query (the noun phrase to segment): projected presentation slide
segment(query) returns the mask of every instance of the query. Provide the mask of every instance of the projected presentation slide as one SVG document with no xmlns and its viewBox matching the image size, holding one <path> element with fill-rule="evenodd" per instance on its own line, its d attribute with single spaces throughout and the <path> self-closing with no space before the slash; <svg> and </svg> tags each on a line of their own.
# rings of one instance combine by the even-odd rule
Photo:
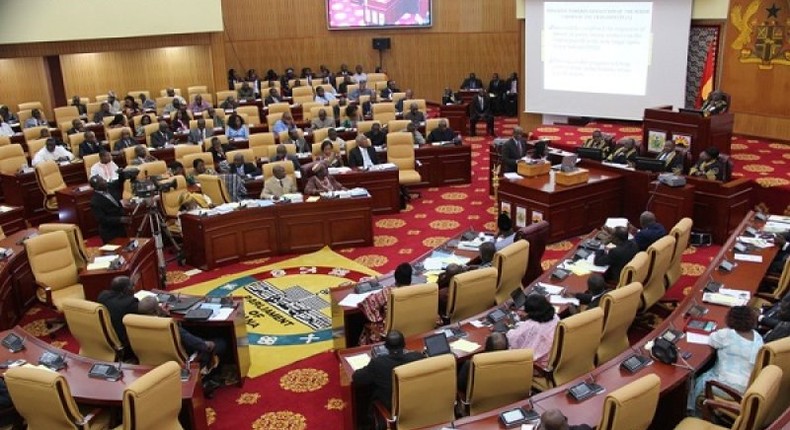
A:
<svg viewBox="0 0 790 430">
<path fill-rule="evenodd" d="M 544 22 L 542 38 L 542 51 L 544 89 L 548 90 L 642 96 L 646 94 L 649 67 L 651 62 L 653 2 L 544 2 Z"/>
<path fill-rule="evenodd" d="M 326 0 L 328 26 L 329 30 L 344 29 L 384 28 L 403 27 L 430 27 L 432 24 L 431 13 L 432 15 L 431 0 Z"/>
</svg>

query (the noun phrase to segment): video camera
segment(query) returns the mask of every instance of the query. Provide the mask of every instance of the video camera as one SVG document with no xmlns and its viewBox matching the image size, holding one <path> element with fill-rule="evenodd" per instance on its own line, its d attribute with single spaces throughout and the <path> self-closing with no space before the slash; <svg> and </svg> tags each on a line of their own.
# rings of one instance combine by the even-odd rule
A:
<svg viewBox="0 0 790 430">
<path fill-rule="evenodd" d="M 154 198 L 157 194 L 168 191 L 176 187 L 176 180 L 163 182 L 160 176 L 152 176 L 142 179 L 138 179 L 140 170 L 136 168 L 118 169 L 119 180 L 130 180 L 133 198 L 141 200 L 149 200 Z"/>
</svg>

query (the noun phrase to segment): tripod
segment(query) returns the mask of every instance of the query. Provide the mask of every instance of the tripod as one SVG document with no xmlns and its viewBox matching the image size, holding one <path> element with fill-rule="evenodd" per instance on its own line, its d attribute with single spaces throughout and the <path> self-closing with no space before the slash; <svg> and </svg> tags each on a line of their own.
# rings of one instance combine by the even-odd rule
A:
<svg viewBox="0 0 790 430">
<path fill-rule="evenodd" d="M 164 256 L 163 249 L 163 234 L 166 236 L 175 249 L 176 253 L 175 259 L 178 260 L 179 264 L 183 264 L 183 260 L 182 249 L 174 239 L 167 227 L 163 217 L 152 199 L 145 198 L 142 203 L 138 204 L 132 214 L 132 219 L 141 206 L 145 206 L 147 212 L 144 217 L 137 230 L 136 236 L 139 238 L 147 225 L 150 229 L 151 233 L 154 240 L 158 264 L 157 266 L 160 279 L 160 287 L 164 290 L 166 282 L 166 267 L 167 261 Z"/>
</svg>

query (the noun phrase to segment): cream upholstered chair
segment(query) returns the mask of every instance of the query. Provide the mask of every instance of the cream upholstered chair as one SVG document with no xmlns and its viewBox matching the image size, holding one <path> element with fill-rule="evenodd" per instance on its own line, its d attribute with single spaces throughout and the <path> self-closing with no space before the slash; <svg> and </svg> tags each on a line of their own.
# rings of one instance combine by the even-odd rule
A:
<svg viewBox="0 0 790 430">
<path fill-rule="evenodd" d="M 662 298 L 666 291 L 665 282 L 665 274 L 669 269 L 676 240 L 673 236 L 666 235 L 648 247 L 647 252 L 650 263 L 650 267 L 647 278 L 644 284 L 642 306 L 641 310 L 647 310 L 655 304 Z"/>
<path fill-rule="evenodd" d="M 602 332 L 604 311 L 599 308 L 593 308 L 567 318 L 560 321 L 556 328 L 552 350 L 549 356 L 547 368 L 542 368 L 535 364 L 536 374 L 533 379 L 533 388 L 540 391 L 544 391 L 564 384 L 594 369 L 594 363 L 596 352 L 600 343 L 600 337 Z"/>
<path fill-rule="evenodd" d="M 37 127 L 26 128 L 22 130 L 24 138 L 26 142 L 30 142 L 32 140 L 40 139 L 41 131 L 49 128 L 45 126 L 35 126 Z"/>
<path fill-rule="evenodd" d="M 307 116 L 302 118 L 306 121 L 319 117 L 319 112 L 323 109 L 326 113 L 327 118 L 334 120 L 334 113 L 331 107 L 324 106 L 319 103 L 312 103 L 318 106 L 313 106 L 306 112 L 308 112 Z"/>
<path fill-rule="evenodd" d="M 409 100 L 409 105 L 412 103 L 417 103 L 419 111 L 427 115 L 427 104 L 425 99 L 411 99 L 413 100 Z M 404 104 L 404 111 L 408 110 L 407 106 L 408 105 Z"/>
<path fill-rule="evenodd" d="M 780 390 L 783 374 L 782 370 L 777 366 L 772 365 L 763 369 L 747 389 L 743 396 L 739 406 L 734 407 L 729 403 L 722 403 L 711 400 L 706 400 L 703 409 L 704 416 L 709 419 L 714 408 L 728 409 L 732 412 L 739 414 L 730 430 L 745 430 L 762 429 L 769 423 L 767 420 L 769 411 L 772 409 Z M 695 417 L 684 418 L 674 429 L 676 430 L 725 430 L 726 428 Z"/>
<path fill-rule="evenodd" d="M 627 332 L 635 317 L 639 307 L 642 291 L 642 285 L 636 282 L 606 293 L 601 299 L 599 307 L 604 311 L 603 331 L 601 337 L 601 341 L 596 354 L 596 362 L 600 364 L 610 360 L 630 347 Z"/>
<path fill-rule="evenodd" d="M 135 157 L 135 146 L 131 147 L 128 147 L 123 149 L 124 158 L 128 167 L 132 165 L 132 161 Z M 146 153 L 148 153 L 147 147 L 146 149 Z"/>
<path fill-rule="evenodd" d="M 376 403 L 379 413 L 386 418 L 390 428 L 396 428 L 400 430 L 410 430 L 452 421 L 454 417 L 454 406 L 456 390 L 456 364 L 454 356 L 447 354 L 428 358 L 396 367 L 393 371 L 392 411 L 387 411 L 380 403 Z"/>
<path fill-rule="evenodd" d="M 376 120 L 372 120 L 374 121 L 361 121 L 357 122 L 357 127 L 356 127 L 359 134 L 363 134 L 366 133 L 371 130 L 372 127 L 374 123 L 379 123 L 381 126 L 381 122 Z"/>
<path fill-rule="evenodd" d="M 215 93 L 216 95 L 216 100 L 218 105 L 225 101 L 228 97 L 233 97 L 235 100 L 237 93 L 238 92 L 231 90 L 225 90 L 223 91 L 219 91 Z"/>
<path fill-rule="evenodd" d="M 62 309 L 69 329 L 80 345 L 79 355 L 101 361 L 112 362 L 120 358 L 123 347 L 112 325 L 108 311 L 103 304 L 90 301 L 70 298 L 63 300 Z"/>
<path fill-rule="evenodd" d="M 130 136 L 134 136 L 134 133 L 131 127 L 127 125 L 127 126 L 116 128 L 107 129 L 106 134 L 107 140 L 110 148 L 114 148 L 116 142 L 121 139 L 121 136 L 124 131 L 128 131 Z"/>
<path fill-rule="evenodd" d="M 763 281 L 766 285 L 774 285 L 772 292 L 758 292 L 751 300 L 750 305 L 754 308 L 758 309 L 765 305 L 771 305 L 783 299 L 790 288 L 790 258 L 785 260 L 781 274 L 778 277 L 773 274 L 767 274 Z"/>
<path fill-rule="evenodd" d="M 406 187 L 418 184 L 422 182 L 422 177 L 416 169 L 416 160 L 414 146 L 414 139 L 412 133 L 389 133 L 387 136 L 387 161 L 398 166 L 399 184 Z"/>
<path fill-rule="evenodd" d="M 495 298 L 497 279 L 497 269 L 489 267 L 469 271 L 455 275 L 451 280 L 448 292 L 447 312 L 446 316 L 452 324 L 482 312 L 494 306 L 496 302 Z"/>
<path fill-rule="evenodd" d="M 660 378 L 654 374 L 649 374 L 618 389 L 608 394 L 604 402 L 602 419 L 596 430 L 645 430 L 649 427 L 653 420 L 658 403 L 661 384 Z"/>
<path fill-rule="evenodd" d="M 387 122 L 387 132 L 392 133 L 405 132 L 408 125 L 412 121 L 408 120 L 392 120 Z"/>
<path fill-rule="evenodd" d="M 175 96 L 176 95 L 181 96 L 182 94 L 180 88 L 173 88 Z M 160 96 L 164 97 L 167 93 L 167 88 L 160 90 Z"/>
<path fill-rule="evenodd" d="M 271 160 L 276 154 L 277 146 L 267 146 L 266 149 L 266 157 L 270 158 Z M 286 149 L 288 155 L 296 155 L 296 147 L 297 146 L 288 144 L 289 145 L 284 145 Z"/>
<path fill-rule="evenodd" d="M 161 160 L 156 160 L 158 161 L 154 161 L 143 163 L 137 166 L 140 171 L 140 176 L 143 178 L 154 176 L 161 176 L 167 173 L 168 171 L 165 161 Z"/>
<path fill-rule="evenodd" d="M 85 299 L 83 287 L 79 282 L 77 266 L 74 261 L 71 245 L 66 232 L 62 231 L 55 231 L 30 238 L 24 242 L 30 265 L 38 287 L 37 292 L 38 299 L 49 306 L 61 310 L 63 299 L 70 298 Z"/>
<path fill-rule="evenodd" d="M 291 108 L 289 103 L 285 102 L 281 102 L 279 103 L 273 103 L 268 105 L 269 115 L 273 114 L 274 113 L 278 113 L 291 112 Z"/>
<path fill-rule="evenodd" d="M 79 148 L 80 144 L 85 141 L 85 136 L 86 132 L 79 132 L 68 136 L 68 143 L 71 151 L 75 158 L 79 158 L 80 154 Z M 91 154 L 94 155 L 99 155 L 97 154 Z"/>
<path fill-rule="evenodd" d="M 90 102 L 90 98 L 88 97 L 80 97 L 80 103 L 82 104 L 86 104 Z M 71 106 L 73 105 L 73 101 L 72 98 L 68 98 L 67 103 L 67 105 Z"/>
<path fill-rule="evenodd" d="M 374 120 L 379 121 L 383 124 L 388 124 L 393 121 L 397 119 L 396 113 L 394 112 L 390 112 L 384 111 L 386 112 L 382 112 L 374 113 L 373 118 Z"/>
<path fill-rule="evenodd" d="M 178 328 L 176 322 L 171 318 L 143 315 L 127 314 L 123 319 L 130 345 L 141 365 L 157 366 L 169 361 L 175 361 L 180 367 L 186 363 L 187 356 L 183 349 Z"/>
<path fill-rule="evenodd" d="M 213 158 L 211 153 L 205 152 L 198 152 L 200 153 L 195 153 L 184 155 L 181 161 L 184 167 L 186 175 L 192 174 L 194 171 L 194 162 L 196 159 L 200 159 L 204 161 L 206 167 L 216 170 L 214 164 Z"/>
<path fill-rule="evenodd" d="M 476 354 L 472 356 L 468 375 L 459 375 L 460 378 L 468 378 L 467 389 L 462 401 L 464 405 L 468 407 L 468 415 L 476 415 L 528 398 L 531 392 L 533 371 L 533 351 L 529 349 L 514 349 L 510 350 L 485 352 Z"/>
<path fill-rule="evenodd" d="M 187 87 L 187 92 L 188 94 L 199 93 L 207 93 L 209 88 L 205 85 L 198 85 L 196 86 L 191 86 Z"/>
<path fill-rule="evenodd" d="M 227 136 L 225 135 L 219 135 L 215 136 L 207 137 L 207 138 L 203 140 L 203 151 L 209 151 L 211 147 L 212 143 L 211 143 L 214 138 L 217 138 L 223 146 L 229 144 L 229 140 Z"/>
<path fill-rule="evenodd" d="M 322 141 L 326 139 L 327 139 L 328 135 L 329 128 L 322 128 L 313 131 L 313 142 L 318 143 L 324 142 Z"/>
<path fill-rule="evenodd" d="M 26 142 L 28 147 L 28 154 L 31 159 L 43 148 L 44 148 L 46 144 L 47 138 L 43 138 L 39 139 L 32 139 Z"/>
<path fill-rule="evenodd" d="M 156 121 L 152 123 L 144 126 L 144 134 L 146 141 L 146 146 L 151 147 L 151 135 L 156 132 L 159 131 L 159 125 Z"/>
<path fill-rule="evenodd" d="M 128 93 L 126 94 L 135 98 L 135 99 L 139 101 L 140 100 L 139 96 L 142 94 L 146 96 L 147 99 L 150 99 L 151 96 L 150 91 L 144 90 L 134 90 L 126 92 Z"/>
<path fill-rule="evenodd" d="M 56 430 L 99 430 L 108 429 L 110 422 L 110 415 L 99 409 L 80 408 L 72 396 L 69 384 L 64 376 L 56 372 L 37 368 L 15 367 L 7 370 L 4 377 L 15 408 L 26 421 L 28 429 L 35 430 L 39 429 Z"/>
<path fill-rule="evenodd" d="M 288 160 L 289 161 L 279 161 L 267 163 L 262 165 L 262 169 L 263 179 L 264 182 L 273 176 L 273 168 L 278 165 L 282 166 L 285 170 L 286 176 L 290 177 L 296 184 L 295 170 L 292 162 Z"/>
<path fill-rule="evenodd" d="M 278 134 L 278 138 L 280 143 L 283 143 L 288 139 L 290 130 L 285 130 L 287 131 L 283 131 Z M 296 129 L 299 138 L 304 138 L 304 131 L 300 129 Z M 291 146 L 295 147 L 295 145 L 286 145 L 286 147 L 291 147 Z"/>
<path fill-rule="evenodd" d="M 385 83 L 388 79 L 386 73 L 368 73 L 367 76 L 367 80 L 368 84 L 384 81 Z M 372 89 L 372 85 L 370 86 Z"/>
<path fill-rule="evenodd" d="M 277 121 L 281 119 L 284 114 L 284 112 L 272 112 L 270 111 L 266 117 L 267 124 L 268 128 L 269 131 L 273 132 L 273 128 Z"/>
<path fill-rule="evenodd" d="M 35 174 L 39 188 L 44 196 L 44 200 L 43 204 L 45 209 L 53 212 L 58 210 L 58 206 L 55 194 L 58 191 L 66 188 L 66 185 L 61 174 L 57 162 L 48 160 L 40 163 L 35 166 Z"/>
<path fill-rule="evenodd" d="M 85 103 L 86 107 L 86 113 L 89 121 L 92 121 L 94 114 L 100 110 L 102 102 L 87 102 L 89 103 Z"/>
<path fill-rule="evenodd" d="M 323 140 L 321 141 L 317 141 L 317 143 L 313 143 L 311 146 L 312 148 L 311 153 L 314 157 L 320 155 L 322 151 L 321 150 L 321 145 L 323 144 Z M 332 144 L 332 150 L 339 155 L 341 154 L 341 151 L 338 145 L 335 145 L 333 141 Z"/>
<path fill-rule="evenodd" d="M 210 118 L 206 119 L 204 119 L 207 133 L 209 132 L 213 133 L 214 124 L 214 120 Z M 198 127 L 198 123 L 199 119 L 193 119 L 189 121 L 189 128 L 192 129 L 197 129 Z"/>
<path fill-rule="evenodd" d="M 496 252 L 494 256 L 493 267 L 497 269 L 498 273 L 496 292 L 496 301 L 498 305 L 503 303 L 510 298 L 512 292 L 518 289 L 522 288 L 522 279 L 526 270 L 529 258 L 529 243 L 525 240 L 519 240 Z"/>
<path fill-rule="evenodd" d="M 227 159 L 232 163 L 235 158 L 236 154 L 242 154 L 245 163 L 251 163 L 255 164 L 256 160 L 253 150 L 249 149 L 241 149 L 237 150 L 228 151 L 226 154 Z"/>
<path fill-rule="evenodd" d="M 375 119 L 377 114 L 387 112 L 394 113 L 396 112 L 395 108 L 395 104 L 391 102 L 382 102 L 378 103 L 371 104 L 372 114 Z"/>
<path fill-rule="evenodd" d="M 70 245 L 73 257 L 79 271 L 80 270 L 86 267 L 89 259 L 83 236 L 80 227 L 74 224 L 60 223 L 46 223 L 44 224 L 40 224 L 38 228 L 40 233 L 44 234 L 56 231 L 62 231 L 66 232 Z"/>
<path fill-rule="evenodd" d="M 176 186 L 169 190 L 162 193 L 161 203 L 166 216 L 169 218 L 176 218 L 179 212 L 181 195 L 188 192 L 186 178 L 182 175 L 175 176 Z"/>
<path fill-rule="evenodd" d="M 64 106 L 62 107 L 56 107 L 54 110 L 54 115 L 56 122 L 61 123 L 59 122 L 70 121 L 75 118 L 79 118 L 80 114 L 76 106 Z"/>
<path fill-rule="evenodd" d="M 203 152 L 201 146 L 197 145 L 189 144 L 179 144 L 174 146 L 174 158 L 180 162 L 186 155 L 191 154 L 197 154 Z"/>
<path fill-rule="evenodd" d="M 135 380 L 124 390 L 123 401 L 123 430 L 146 430 L 150 429 L 165 430 L 183 430 L 178 418 L 181 408 L 182 386 L 180 378 L 180 368 L 177 362 L 169 361 L 162 364 Z"/>
<path fill-rule="evenodd" d="M 640 251 L 627 263 L 621 271 L 619 280 L 616 288 L 620 288 L 626 285 L 636 282 L 643 284 L 647 278 L 649 267 L 649 260 L 648 255 L 645 251 Z"/>
<path fill-rule="evenodd" d="M 393 103 L 397 105 L 397 102 L 401 100 L 401 99 L 405 99 L 406 95 L 406 93 L 404 92 L 393 92 L 392 95 L 391 99 Z"/>
<path fill-rule="evenodd" d="M 232 201 L 225 184 L 218 176 L 212 175 L 202 174 L 197 176 L 197 179 L 201 187 L 202 192 L 208 196 L 214 204 L 219 204 L 228 203 Z"/>
<path fill-rule="evenodd" d="M 23 167 L 28 165 L 27 158 L 21 144 L 9 144 L 11 145 L 0 146 L 0 173 L 8 174 L 12 175 L 16 173 Z"/>
<path fill-rule="evenodd" d="M 275 145 L 275 137 L 273 133 L 269 132 L 260 133 L 250 134 L 249 139 L 249 148 L 251 149 L 255 147 L 262 146 L 270 146 Z"/>
<path fill-rule="evenodd" d="M 426 119 L 425 130 L 425 136 L 427 137 L 434 129 L 438 128 L 438 126 L 441 121 L 445 121 L 448 125 L 449 127 L 449 121 L 445 118 L 434 118 L 430 119 Z"/>
<path fill-rule="evenodd" d="M 33 101 L 31 102 L 27 102 L 21 103 L 17 106 L 19 111 L 26 110 L 38 109 L 43 111 L 44 110 L 43 105 L 41 102 L 37 101 Z"/>
<path fill-rule="evenodd" d="M 390 288 L 387 297 L 387 313 L 385 321 L 385 332 L 396 330 L 400 331 L 406 338 L 434 329 L 437 317 L 438 301 L 438 285 L 433 283 Z"/>
<path fill-rule="evenodd" d="M 106 94 L 99 94 L 95 96 L 95 100 L 98 102 L 104 102 L 108 100 L 109 98 L 110 97 Z"/>
<path fill-rule="evenodd" d="M 240 115 L 247 115 L 245 122 L 248 126 L 255 126 L 261 124 L 260 114 L 257 105 L 253 105 L 251 106 L 241 106 L 236 109 L 236 113 Z"/>
<path fill-rule="evenodd" d="M 11 140 L 9 136 L 0 136 L 0 146 L 4 146 L 9 145 L 11 144 Z"/>
<path fill-rule="evenodd" d="M 670 289 L 680 277 L 682 273 L 681 266 L 682 255 L 688 246 L 690 236 L 694 221 L 690 218 L 682 218 L 671 230 L 669 235 L 675 238 L 675 244 L 668 271 L 666 273 L 666 288 Z"/>
</svg>

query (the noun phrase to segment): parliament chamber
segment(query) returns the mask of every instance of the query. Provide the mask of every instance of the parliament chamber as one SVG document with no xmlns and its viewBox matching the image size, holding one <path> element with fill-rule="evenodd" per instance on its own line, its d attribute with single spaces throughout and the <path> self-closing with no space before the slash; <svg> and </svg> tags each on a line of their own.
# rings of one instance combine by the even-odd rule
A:
<svg viewBox="0 0 790 430">
<path fill-rule="evenodd" d="M 777 95 L 762 88 L 786 86 L 790 74 L 779 60 L 742 61 L 748 51 L 731 48 L 746 0 L 688 0 L 689 26 L 687 77 L 684 93 L 637 105 L 638 118 L 608 114 L 618 101 L 599 89 L 571 89 L 600 100 L 600 111 L 587 112 L 570 102 L 562 112 L 540 109 L 529 79 L 549 79 L 549 65 L 538 78 L 529 67 L 545 59 L 530 50 L 529 11 L 539 3 L 545 15 L 569 2 L 498 0 L 266 1 L 240 0 L 104 5 L 95 0 L 82 12 L 34 0 L 46 28 L 34 28 L 24 7 L 0 6 L 15 22 L 0 33 L 0 429 L 46 428 L 205 429 L 402 429 L 790 429 L 790 269 L 786 241 L 790 236 L 790 181 L 787 109 Z M 747 353 L 720 341 L 725 331 L 749 340 Z M 754 0 L 768 20 L 787 12 L 762 0 Z M 79 35 L 69 30 L 70 19 L 99 24 Z M 735 355 L 741 368 L 708 380 Z M 746 332 L 736 330 L 738 311 L 755 319 Z M 713 88 L 724 92 L 722 108 L 714 104 Z M 537 299 L 548 317 L 531 307 Z"/>
</svg>

